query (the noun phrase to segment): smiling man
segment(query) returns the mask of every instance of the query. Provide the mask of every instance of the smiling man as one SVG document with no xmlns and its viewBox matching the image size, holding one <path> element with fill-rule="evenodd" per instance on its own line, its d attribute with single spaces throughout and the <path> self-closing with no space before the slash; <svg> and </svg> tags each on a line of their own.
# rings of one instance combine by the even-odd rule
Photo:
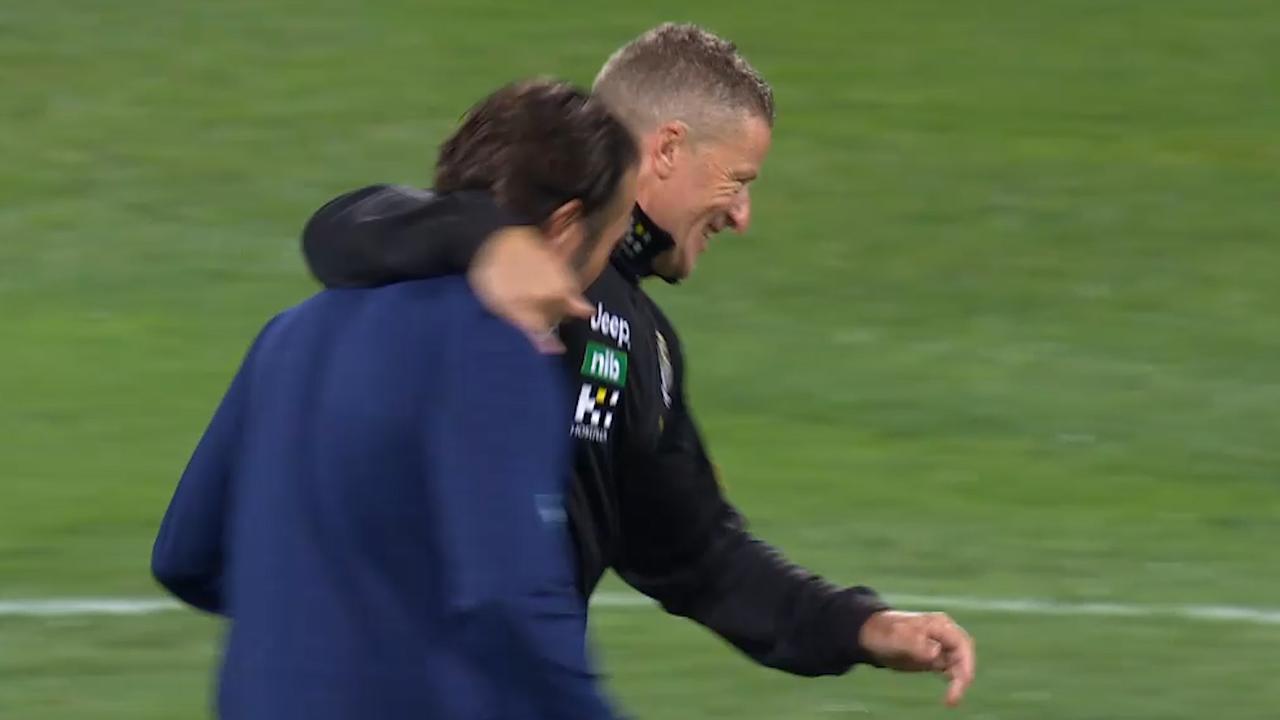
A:
<svg viewBox="0 0 1280 720">
<path fill-rule="evenodd" d="M 761 664 L 802 675 L 842 674 L 861 662 L 907 671 L 931 671 L 949 675 L 948 703 L 958 702 L 973 678 L 974 660 L 971 638 L 944 614 L 892 611 L 867 587 L 841 588 L 793 564 L 749 533 L 742 517 L 723 495 L 686 399 L 684 355 L 675 328 L 641 286 L 644 279 L 655 275 L 675 284 L 692 273 L 714 234 L 727 230 L 746 232 L 751 220 L 750 184 L 759 174 L 771 143 L 775 113 L 773 90 L 733 44 L 695 25 L 663 24 L 620 48 L 599 71 L 593 90 L 632 131 L 641 150 L 636 202 L 629 230 L 604 273 L 586 293 L 597 312 L 591 320 L 565 323 L 560 332 L 574 395 L 567 430 L 578 442 L 570 510 L 582 592 L 590 595 L 608 567 L 670 612 L 703 624 Z M 428 217 L 394 187 L 374 186 L 340 197 L 315 214 L 304 232 L 304 249 L 314 274 L 328 286 L 360 286 L 467 271 L 483 300 L 496 311 L 535 331 L 545 314 L 572 300 L 571 285 L 538 257 L 536 232 L 522 243 L 468 234 L 459 218 Z"/>
</svg>

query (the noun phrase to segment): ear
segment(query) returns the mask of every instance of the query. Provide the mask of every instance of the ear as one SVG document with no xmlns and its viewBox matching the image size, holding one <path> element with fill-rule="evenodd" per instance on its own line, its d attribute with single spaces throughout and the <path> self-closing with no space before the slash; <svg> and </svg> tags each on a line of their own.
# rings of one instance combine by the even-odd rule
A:
<svg viewBox="0 0 1280 720">
<path fill-rule="evenodd" d="M 566 260 L 573 259 L 586 242 L 583 206 L 580 200 L 574 199 L 565 203 L 555 210 L 542 225 L 542 230 L 553 250 L 558 256 Z"/>
<path fill-rule="evenodd" d="M 655 175 L 661 179 L 667 179 L 674 173 L 679 154 L 687 149 L 689 138 L 689 128 L 683 121 L 669 121 L 659 126 L 653 133 L 654 139 L 650 155 Z"/>
</svg>

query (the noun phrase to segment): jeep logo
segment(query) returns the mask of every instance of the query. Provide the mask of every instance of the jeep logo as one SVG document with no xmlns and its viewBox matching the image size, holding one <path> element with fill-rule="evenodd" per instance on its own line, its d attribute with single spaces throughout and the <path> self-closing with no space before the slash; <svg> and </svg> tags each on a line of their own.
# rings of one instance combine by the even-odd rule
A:
<svg viewBox="0 0 1280 720">
<path fill-rule="evenodd" d="M 631 329 L 629 323 L 626 319 L 613 315 L 606 311 L 602 303 L 597 303 L 597 313 L 590 320 L 591 329 L 615 341 L 619 347 L 625 347 L 630 348 Z"/>
</svg>

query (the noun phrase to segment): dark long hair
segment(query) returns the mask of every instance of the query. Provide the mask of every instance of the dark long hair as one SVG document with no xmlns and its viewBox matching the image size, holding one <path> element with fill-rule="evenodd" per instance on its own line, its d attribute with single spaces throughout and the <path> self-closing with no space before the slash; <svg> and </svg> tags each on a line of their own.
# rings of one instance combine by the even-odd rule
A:
<svg viewBox="0 0 1280 720">
<path fill-rule="evenodd" d="M 526 80 L 502 87 L 470 109 L 457 131 L 441 145 L 433 186 L 438 191 L 483 190 L 492 192 L 499 203 L 539 225 L 559 207 L 573 199 L 581 201 L 588 224 L 608 207 L 625 175 L 638 159 L 638 149 L 628 130 L 600 102 L 585 91 L 566 83 L 552 80 Z"/>
</svg>

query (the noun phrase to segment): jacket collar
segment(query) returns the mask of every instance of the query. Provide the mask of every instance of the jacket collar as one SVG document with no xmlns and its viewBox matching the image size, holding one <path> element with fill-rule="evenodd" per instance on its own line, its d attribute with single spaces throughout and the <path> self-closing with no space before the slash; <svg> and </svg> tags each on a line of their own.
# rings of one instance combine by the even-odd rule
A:
<svg viewBox="0 0 1280 720">
<path fill-rule="evenodd" d="M 622 239 L 613 254 L 611 260 L 614 266 L 634 285 L 647 276 L 658 276 L 670 284 L 676 284 L 679 280 L 663 276 L 654 270 L 653 261 L 658 255 L 676 246 L 670 234 L 658 226 L 637 203 L 633 210 L 631 223 L 626 235 Z"/>
</svg>

